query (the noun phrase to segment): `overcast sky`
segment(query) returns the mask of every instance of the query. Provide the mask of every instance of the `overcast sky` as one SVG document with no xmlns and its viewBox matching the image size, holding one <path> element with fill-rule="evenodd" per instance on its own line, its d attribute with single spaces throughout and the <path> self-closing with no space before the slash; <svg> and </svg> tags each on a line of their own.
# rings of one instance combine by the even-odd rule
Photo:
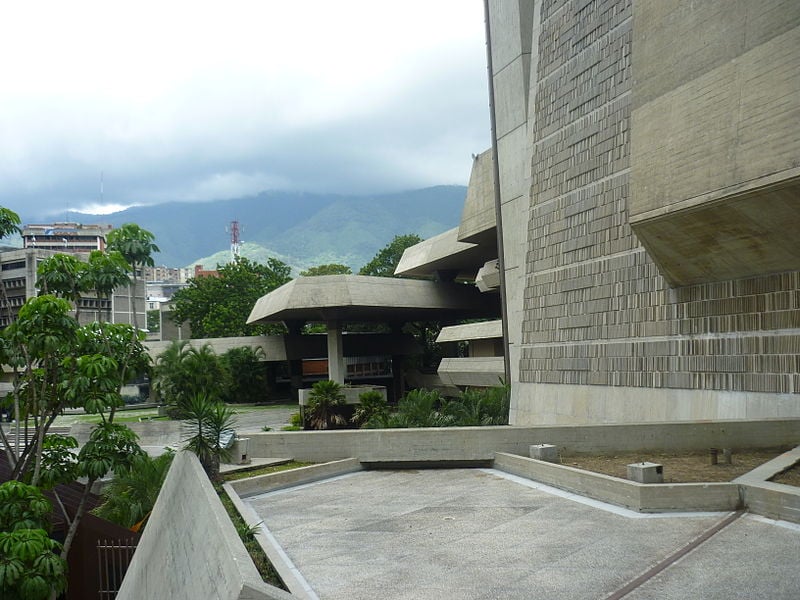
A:
<svg viewBox="0 0 800 600">
<path fill-rule="evenodd" d="M 104 204 L 110 207 L 178 200 L 207 200 L 237 197 L 268 189 L 288 189 L 318 192 L 375 193 L 440 184 L 467 184 L 472 155 L 490 146 L 482 0 L 316 0 L 87 2 L 76 0 L 67 2 L 8 2 L 0 14 L 0 204 L 27 215 L 97 208 L 102 172 Z"/>
</svg>

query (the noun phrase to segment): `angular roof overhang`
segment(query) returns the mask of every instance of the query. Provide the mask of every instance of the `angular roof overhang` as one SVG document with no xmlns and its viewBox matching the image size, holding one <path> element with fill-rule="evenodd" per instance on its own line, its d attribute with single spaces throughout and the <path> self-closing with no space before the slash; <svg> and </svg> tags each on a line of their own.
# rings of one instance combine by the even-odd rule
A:
<svg viewBox="0 0 800 600">
<path fill-rule="evenodd" d="M 247 323 L 291 321 L 322 322 L 332 321 L 369 322 L 399 322 L 446 319 L 491 317 L 499 315 L 499 297 L 482 294 L 473 286 L 464 284 L 353 275 L 331 275 L 315 277 L 300 277 L 260 298 L 252 309 Z"/>
<path fill-rule="evenodd" d="M 455 277 L 473 280 L 478 270 L 487 261 L 496 257 L 497 253 L 497 246 L 485 246 L 458 241 L 458 228 L 455 228 L 423 241 L 405 250 L 395 272 L 398 275 L 421 277 L 428 277 L 435 276 L 437 272 L 445 273 L 450 271 Z"/>
</svg>

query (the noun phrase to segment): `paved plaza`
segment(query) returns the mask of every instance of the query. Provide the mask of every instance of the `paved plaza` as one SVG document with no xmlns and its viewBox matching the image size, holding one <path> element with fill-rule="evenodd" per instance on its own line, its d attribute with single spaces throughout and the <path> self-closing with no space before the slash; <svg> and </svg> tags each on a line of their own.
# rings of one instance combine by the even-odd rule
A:
<svg viewBox="0 0 800 600">
<path fill-rule="evenodd" d="M 645 515 L 579 497 L 491 469 L 365 471 L 245 499 L 320 600 L 331 599 L 605 599 L 728 517 L 728 513 L 710 513 Z M 793 599 L 800 597 L 800 570 L 798 566 L 800 526 L 744 515 L 626 595 L 625 599 Z"/>
</svg>

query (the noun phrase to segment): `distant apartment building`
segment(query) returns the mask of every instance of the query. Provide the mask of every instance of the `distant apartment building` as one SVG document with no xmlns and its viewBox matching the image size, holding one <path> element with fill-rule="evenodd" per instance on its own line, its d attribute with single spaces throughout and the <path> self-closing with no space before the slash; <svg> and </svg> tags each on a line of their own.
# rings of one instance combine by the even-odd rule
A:
<svg viewBox="0 0 800 600">
<path fill-rule="evenodd" d="M 36 287 L 38 263 L 60 252 L 38 248 L 27 248 L 19 249 L 7 248 L 0 250 L 0 277 L 5 293 L 5 298 L 0 298 L 0 327 L 5 327 L 11 322 L 27 299 L 38 295 L 39 291 Z M 110 298 L 100 298 L 95 295 L 86 295 L 79 300 L 80 313 L 79 320 L 82 325 L 97 320 L 119 323 L 134 324 L 133 309 L 129 296 L 129 286 L 116 289 Z M 139 281 L 134 292 L 135 298 L 136 320 L 140 327 L 145 327 L 145 284 Z M 87 258 L 85 253 L 81 258 Z"/>
<path fill-rule="evenodd" d="M 172 283 L 170 284 L 185 283 L 186 279 L 183 272 L 188 270 L 187 269 L 168 267 L 162 264 L 161 266 L 145 267 L 143 271 L 144 277 L 147 282 Z"/>
<path fill-rule="evenodd" d="M 46 224 L 26 224 L 22 230 L 23 247 L 57 251 L 63 253 L 88 253 L 94 250 L 105 250 L 106 245 L 105 236 L 114 228 L 109 224 L 90 224 L 86 225 L 75 222 L 57 222 Z"/>
</svg>

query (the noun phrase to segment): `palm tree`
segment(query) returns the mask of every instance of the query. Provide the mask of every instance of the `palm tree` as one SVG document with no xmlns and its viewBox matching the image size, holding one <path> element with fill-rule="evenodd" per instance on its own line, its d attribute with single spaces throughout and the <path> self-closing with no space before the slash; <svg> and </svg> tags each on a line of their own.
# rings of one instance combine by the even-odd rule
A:
<svg viewBox="0 0 800 600">
<path fill-rule="evenodd" d="M 384 395 L 374 389 L 360 394 L 359 397 L 359 404 L 355 409 L 351 421 L 360 427 L 369 427 L 370 423 L 374 425 L 386 422 L 389 414 L 389 410 L 388 403 Z"/>
<path fill-rule="evenodd" d="M 130 469 L 115 473 L 113 478 L 102 492 L 103 503 L 92 511 L 95 515 L 123 526 L 129 528 L 144 520 L 152 510 L 175 454 L 171 450 L 155 458 L 145 454 L 137 458 Z"/>
<path fill-rule="evenodd" d="M 235 412 L 224 404 L 215 400 L 206 394 L 199 393 L 192 396 L 185 401 L 182 406 L 185 416 L 183 424 L 185 445 L 184 449 L 189 450 L 196 454 L 211 481 L 216 483 L 219 479 L 219 467 L 221 459 L 227 459 L 230 455 L 230 447 L 233 443 L 234 431 Z"/>
<path fill-rule="evenodd" d="M 190 376 L 185 367 L 184 362 L 189 352 L 188 341 L 175 340 L 156 358 L 153 373 L 153 387 L 158 396 L 164 403 L 175 406 L 179 403 L 184 393 L 190 384 Z"/>
<path fill-rule="evenodd" d="M 317 429 L 327 429 L 334 425 L 345 425 L 346 419 L 336 410 L 345 404 L 345 397 L 341 390 L 341 385 L 334 381 L 325 380 L 317 382 L 312 386 L 305 412 L 307 418 L 312 428 Z"/>
<path fill-rule="evenodd" d="M 137 317 L 135 308 L 135 291 L 137 286 L 139 271 L 143 266 L 154 266 L 152 254 L 160 250 L 154 242 L 155 237 L 152 233 L 132 223 L 127 223 L 109 232 L 107 239 L 109 251 L 117 251 L 122 255 L 129 265 L 132 272 L 132 284 L 129 288 L 129 302 L 133 317 L 134 328 L 138 329 Z"/>
<path fill-rule="evenodd" d="M 206 343 L 199 348 L 190 348 L 183 361 L 184 367 L 189 376 L 190 386 L 187 392 L 191 394 L 204 393 L 216 400 L 220 400 L 225 387 L 226 372 L 210 344 Z"/>
</svg>

